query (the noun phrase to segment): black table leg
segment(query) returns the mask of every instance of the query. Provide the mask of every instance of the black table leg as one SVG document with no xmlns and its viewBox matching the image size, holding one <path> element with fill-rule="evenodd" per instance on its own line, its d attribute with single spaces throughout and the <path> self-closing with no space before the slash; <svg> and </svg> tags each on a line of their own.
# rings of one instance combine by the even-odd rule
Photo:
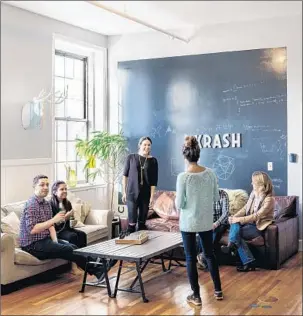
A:
<svg viewBox="0 0 303 316">
<path fill-rule="evenodd" d="M 141 268 L 139 262 L 136 262 L 136 268 L 138 277 L 141 290 L 142 298 L 144 303 L 146 303 L 150 301 L 146 298 L 145 294 L 144 287 L 141 275 Z M 149 261 L 148 259 L 147 262 Z"/>
<path fill-rule="evenodd" d="M 114 294 L 111 295 L 111 298 L 115 298 L 117 294 L 119 281 L 122 268 L 123 262 L 123 260 L 120 260 L 120 262 L 118 270 L 117 277 L 115 285 Z"/>
<path fill-rule="evenodd" d="M 170 253 L 169 263 L 168 270 L 172 269 L 171 268 L 172 263 L 172 259 L 174 251 L 174 249 L 172 249 Z"/>
<path fill-rule="evenodd" d="M 163 272 L 166 272 L 167 270 L 165 266 L 164 261 L 163 254 L 161 254 L 161 263 Z"/>
<path fill-rule="evenodd" d="M 85 269 L 83 278 L 81 290 L 78 292 L 82 293 L 84 292 L 86 284 L 87 276 L 87 270 L 89 263 L 87 262 L 85 266 Z"/>
<path fill-rule="evenodd" d="M 150 261 L 150 259 L 148 259 L 144 264 L 141 269 L 141 266 L 140 268 L 140 272 L 142 273 L 146 267 L 147 265 Z M 133 281 L 130 286 L 130 289 L 132 289 L 137 281 L 138 279 L 138 274 Z"/>
<path fill-rule="evenodd" d="M 105 258 L 102 259 L 103 264 L 105 277 L 106 284 L 108 295 L 110 298 L 111 296 L 111 290 L 108 276 L 107 263 Z"/>
</svg>

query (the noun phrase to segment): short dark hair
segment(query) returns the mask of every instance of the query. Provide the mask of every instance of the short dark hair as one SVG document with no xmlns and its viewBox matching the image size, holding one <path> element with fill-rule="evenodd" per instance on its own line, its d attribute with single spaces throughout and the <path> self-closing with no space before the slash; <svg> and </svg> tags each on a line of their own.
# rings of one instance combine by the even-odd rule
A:
<svg viewBox="0 0 303 316">
<path fill-rule="evenodd" d="M 33 180 L 33 187 L 35 187 L 38 183 L 40 179 L 47 179 L 49 178 L 45 175 L 42 174 L 35 176 Z"/>
<path fill-rule="evenodd" d="M 152 145 L 152 142 L 151 138 L 147 136 L 144 136 L 140 138 L 138 143 L 138 147 L 141 145 L 144 140 L 148 140 Z"/>
<path fill-rule="evenodd" d="M 182 147 L 182 152 L 185 158 L 190 162 L 196 162 L 199 160 L 200 156 L 200 148 L 197 139 L 193 136 L 186 136 L 184 142 L 183 149 Z"/>
</svg>

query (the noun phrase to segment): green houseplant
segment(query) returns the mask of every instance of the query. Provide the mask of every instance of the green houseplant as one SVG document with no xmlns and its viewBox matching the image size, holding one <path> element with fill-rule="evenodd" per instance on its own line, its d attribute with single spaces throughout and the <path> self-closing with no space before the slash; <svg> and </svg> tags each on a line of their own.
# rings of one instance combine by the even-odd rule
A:
<svg viewBox="0 0 303 316">
<path fill-rule="evenodd" d="M 113 210 L 113 206 L 115 185 L 118 184 L 121 178 L 125 160 L 128 152 L 127 141 L 122 132 L 115 134 L 110 134 L 107 132 L 101 132 L 97 131 L 92 133 L 89 140 L 76 139 L 76 150 L 79 157 L 86 160 L 86 163 L 84 169 L 88 170 L 88 177 L 94 180 L 99 175 L 109 186 L 111 190 L 111 199 L 110 204 L 111 210 Z"/>
</svg>

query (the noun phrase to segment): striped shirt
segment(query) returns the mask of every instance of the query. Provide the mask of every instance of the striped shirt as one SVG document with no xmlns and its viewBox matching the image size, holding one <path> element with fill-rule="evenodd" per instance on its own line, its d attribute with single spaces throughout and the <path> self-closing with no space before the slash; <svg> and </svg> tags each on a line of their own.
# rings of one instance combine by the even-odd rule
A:
<svg viewBox="0 0 303 316">
<path fill-rule="evenodd" d="M 52 210 L 50 202 L 40 198 L 34 195 L 26 203 L 24 209 L 21 214 L 20 221 L 20 246 L 23 247 L 27 246 L 37 241 L 45 238 L 50 236 L 49 228 L 39 233 L 35 234 L 31 234 L 32 230 L 36 224 L 48 221 L 52 218 Z"/>
</svg>

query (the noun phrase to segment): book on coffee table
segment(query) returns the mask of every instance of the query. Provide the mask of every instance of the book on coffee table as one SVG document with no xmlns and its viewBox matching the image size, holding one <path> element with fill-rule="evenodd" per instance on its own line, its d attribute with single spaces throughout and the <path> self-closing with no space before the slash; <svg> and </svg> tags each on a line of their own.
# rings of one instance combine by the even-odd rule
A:
<svg viewBox="0 0 303 316">
<path fill-rule="evenodd" d="M 139 245 L 145 243 L 149 238 L 148 234 L 146 232 L 142 231 L 138 232 L 136 232 L 124 237 L 125 238 L 116 238 L 115 240 L 116 244 L 126 244 Z"/>
</svg>

